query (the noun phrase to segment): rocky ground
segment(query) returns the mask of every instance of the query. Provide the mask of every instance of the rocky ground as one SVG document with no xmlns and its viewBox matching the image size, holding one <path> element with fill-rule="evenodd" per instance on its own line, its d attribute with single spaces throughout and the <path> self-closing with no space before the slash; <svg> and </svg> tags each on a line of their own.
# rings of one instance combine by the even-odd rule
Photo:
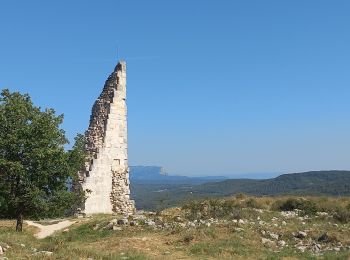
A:
<svg viewBox="0 0 350 260">
<path fill-rule="evenodd" d="M 240 198 L 236 197 L 224 200 L 214 200 L 190 203 L 181 208 L 172 208 L 157 213 L 140 211 L 133 215 L 127 216 L 110 216 L 102 215 L 76 219 L 73 225 L 57 232 L 52 236 L 40 240 L 33 237 L 38 230 L 34 227 L 26 228 L 25 232 L 19 234 L 13 231 L 14 221 L 0 221 L 0 259 L 350 259 L 350 223 L 346 220 L 347 214 L 340 218 L 339 213 L 333 206 L 327 206 L 328 211 L 316 211 L 315 204 L 302 202 L 301 209 L 281 210 L 278 205 L 283 208 L 283 202 L 276 203 L 276 198 L 253 199 L 246 197 Z M 338 208 L 349 203 L 346 199 L 342 201 L 325 202 L 324 205 L 332 205 L 337 202 Z"/>
</svg>

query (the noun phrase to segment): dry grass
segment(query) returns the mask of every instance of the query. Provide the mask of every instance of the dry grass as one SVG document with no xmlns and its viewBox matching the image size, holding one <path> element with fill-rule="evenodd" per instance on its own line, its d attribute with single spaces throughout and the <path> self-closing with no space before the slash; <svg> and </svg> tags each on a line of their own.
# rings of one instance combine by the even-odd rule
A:
<svg viewBox="0 0 350 260">
<path fill-rule="evenodd" d="M 343 249 L 339 252 L 331 251 L 318 255 L 311 252 L 301 252 L 294 247 L 298 242 L 292 233 L 302 230 L 307 230 L 308 236 L 304 241 L 315 240 L 323 233 L 327 233 L 333 246 L 339 242 L 343 245 L 350 245 L 350 223 L 341 223 L 331 216 L 325 217 L 312 217 L 301 220 L 297 218 L 284 218 L 279 212 L 270 210 L 277 200 L 285 200 L 290 197 L 271 197 L 255 198 L 244 196 L 234 197 L 225 200 L 230 200 L 241 209 L 242 218 L 246 220 L 245 224 L 235 223 L 233 219 L 222 215 L 222 219 L 208 227 L 205 225 L 181 228 L 175 225 L 178 221 L 174 221 L 179 216 L 185 224 L 188 209 L 173 208 L 163 211 L 160 216 L 153 217 L 171 223 L 176 223 L 169 228 L 156 230 L 147 226 L 125 226 L 122 231 L 117 231 L 102 229 L 93 230 L 96 224 L 105 225 L 112 219 L 117 217 L 103 215 L 95 216 L 90 219 L 85 219 L 71 226 L 68 232 L 58 232 L 52 237 L 41 240 L 34 239 L 35 228 L 25 227 L 25 232 L 19 233 L 14 232 L 15 222 L 10 220 L 0 221 L 0 243 L 6 243 L 12 247 L 5 254 L 10 259 L 152 259 L 283 259 L 287 260 L 298 259 L 349 259 L 350 254 L 348 250 Z M 331 212 L 340 207 L 346 208 L 350 201 L 348 198 L 313 198 L 308 198 L 313 200 L 325 211 Z M 269 246 L 262 244 L 262 231 L 277 234 L 287 243 L 288 247 Z M 51 256 L 33 255 L 34 249 L 54 252 Z M 259 225 L 258 219 L 267 223 L 266 225 Z M 280 224 L 286 220 L 286 225 Z M 230 202 L 222 205 L 231 205 Z M 257 210 L 252 208 L 257 208 L 265 210 Z"/>
</svg>

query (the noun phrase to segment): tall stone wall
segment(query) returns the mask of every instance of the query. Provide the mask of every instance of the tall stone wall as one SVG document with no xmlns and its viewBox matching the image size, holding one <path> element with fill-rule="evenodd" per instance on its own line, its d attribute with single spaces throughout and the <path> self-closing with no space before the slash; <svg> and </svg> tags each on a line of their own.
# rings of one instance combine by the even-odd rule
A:
<svg viewBox="0 0 350 260">
<path fill-rule="evenodd" d="M 127 150 L 127 118 L 126 95 L 126 62 L 120 61 L 106 81 L 102 92 L 92 108 L 92 113 L 89 127 L 85 134 L 87 142 L 86 149 L 87 155 L 85 169 L 79 173 L 81 185 L 82 189 L 86 192 L 87 196 L 83 210 L 85 214 L 108 213 L 116 213 L 129 214 L 134 211 L 134 202 L 130 199 L 128 159 Z"/>
</svg>

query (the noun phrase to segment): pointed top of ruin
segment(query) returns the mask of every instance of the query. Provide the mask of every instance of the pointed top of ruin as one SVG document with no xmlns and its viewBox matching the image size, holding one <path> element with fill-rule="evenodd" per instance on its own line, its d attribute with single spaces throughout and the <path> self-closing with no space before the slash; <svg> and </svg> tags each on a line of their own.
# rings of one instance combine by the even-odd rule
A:
<svg viewBox="0 0 350 260">
<path fill-rule="evenodd" d="M 115 71 L 122 70 L 120 71 L 125 71 L 126 69 L 126 64 L 125 60 L 119 60 L 119 61 L 115 68 Z"/>
</svg>

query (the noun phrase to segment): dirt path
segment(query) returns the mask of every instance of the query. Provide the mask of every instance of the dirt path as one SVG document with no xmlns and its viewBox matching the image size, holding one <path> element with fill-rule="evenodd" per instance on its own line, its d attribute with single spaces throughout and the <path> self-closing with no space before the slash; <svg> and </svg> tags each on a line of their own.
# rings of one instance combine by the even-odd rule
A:
<svg viewBox="0 0 350 260">
<path fill-rule="evenodd" d="M 30 226 L 34 226 L 38 228 L 39 228 L 40 231 L 36 234 L 35 235 L 38 239 L 42 239 L 51 235 L 56 231 L 66 228 L 75 223 L 74 221 L 65 220 L 58 223 L 50 225 L 43 225 L 36 223 L 32 221 L 26 221 L 26 223 Z"/>
</svg>

